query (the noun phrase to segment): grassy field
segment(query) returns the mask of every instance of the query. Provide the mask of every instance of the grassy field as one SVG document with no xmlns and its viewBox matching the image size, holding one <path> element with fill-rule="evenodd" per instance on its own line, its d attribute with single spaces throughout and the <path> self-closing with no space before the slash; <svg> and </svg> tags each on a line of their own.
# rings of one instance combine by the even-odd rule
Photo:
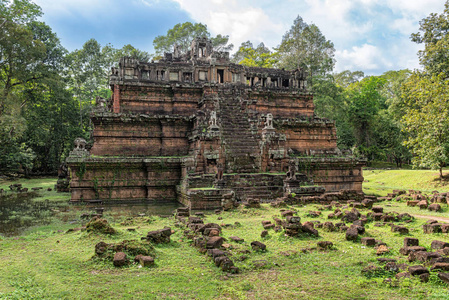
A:
<svg viewBox="0 0 449 300">
<path fill-rule="evenodd" d="M 80 226 L 86 222 L 79 220 L 77 224 L 53 223 L 31 229 L 19 236 L 0 238 L 0 299 L 320 299 L 449 299 L 447 285 L 442 283 L 433 272 L 428 283 L 422 283 L 416 278 L 390 281 L 386 278 L 395 278 L 392 274 L 384 273 L 371 277 L 362 276 L 361 271 L 370 264 L 378 265 L 375 249 L 363 246 L 360 242 L 347 242 L 344 233 L 319 231 L 319 237 L 305 236 L 294 238 L 270 230 L 267 237 L 261 239 L 260 234 L 263 229 L 260 221 L 280 217 L 280 210 L 264 205 L 259 209 L 249 209 L 241 208 L 218 215 L 206 214 L 205 222 L 233 225 L 222 229 L 222 234 L 230 245 L 231 258 L 240 270 L 240 274 L 226 274 L 216 267 L 208 256 L 200 253 L 183 234 L 185 227 L 175 227 L 175 218 L 147 217 L 117 217 L 105 210 L 105 217 L 118 232 L 115 236 L 81 231 L 66 233 L 67 228 Z M 175 232 L 169 244 L 155 245 L 154 253 L 156 265 L 150 268 L 140 268 L 136 263 L 122 268 L 113 268 L 112 263 L 93 259 L 95 245 L 101 241 L 117 243 L 126 240 L 140 240 L 148 231 L 162 228 L 169 225 Z M 406 263 L 408 258 L 399 254 L 404 236 L 391 232 L 388 226 L 376 227 L 373 222 L 366 224 L 366 236 L 382 240 L 392 249 L 386 257 L 398 259 L 398 263 Z M 429 249 L 432 239 L 447 240 L 447 234 L 424 235 L 421 228 L 426 219 L 416 219 L 407 225 L 410 231 L 410 236 L 419 238 L 421 245 Z M 442 213 L 422 211 L 399 202 L 381 202 L 386 211 L 406 212 L 434 216 L 446 216 L 449 210 L 445 205 Z M 327 215 L 332 211 L 325 211 L 317 218 L 308 217 L 308 210 L 318 210 L 318 205 L 299 206 L 295 205 L 288 208 L 297 210 L 302 222 L 312 220 L 327 221 Z M 378 178 L 373 181 L 368 180 L 370 191 L 377 194 L 384 193 L 383 185 L 377 190 L 372 183 L 389 177 L 391 171 L 365 173 L 366 178 Z M 257 239 L 267 245 L 267 252 L 253 252 L 249 244 Z M 318 241 L 332 241 L 335 249 L 327 251 L 313 249 Z M 246 240 L 242 245 L 229 240 L 229 236 L 238 236 Z M 75 212 L 58 211 L 58 215 L 71 214 L 78 219 L 83 210 Z M 407 180 L 403 181 L 405 186 L 397 186 L 402 179 L 398 179 L 395 184 L 387 187 L 408 189 Z M 428 177 L 421 175 L 410 180 Z M 134 233 L 127 228 L 135 228 Z M 369 210 L 360 210 L 363 214 Z M 248 258 L 241 261 L 243 255 Z"/>
<path fill-rule="evenodd" d="M 389 170 L 381 169 L 379 170 L 364 170 L 363 173 L 364 178 L 363 189 L 365 193 L 384 196 L 396 189 L 411 190 L 419 190 L 426 193 L 429 193 L 435 190 L 442 192 L 449 192 L 449 182 L 446 177 L 449 173 L 443 172 L 445 178 L 440 182 L 438 171 L 430 170 Z"/>
</svg>

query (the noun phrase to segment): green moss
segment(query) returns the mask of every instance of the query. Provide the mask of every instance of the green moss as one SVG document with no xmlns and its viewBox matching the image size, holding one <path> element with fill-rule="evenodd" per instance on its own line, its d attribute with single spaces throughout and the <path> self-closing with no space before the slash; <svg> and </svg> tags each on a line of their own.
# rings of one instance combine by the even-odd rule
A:
<svg viewBox="0 0 449 300">
<path fill-rule="evenodd" d="M 86 172 L 86 166 L 85 162 L 81 162 L 81 165 L 80 163 L 79 168 L 77 172 L 76 173 L 76 174 L 80 181 L 83 179 L 84 175 Z"/>
<path fill-rule="evenodd" d="M 107 220 L 102 218 L 94 218 L 94 219 L 87 223 L 86 226 L 86 231 L 88 232 L 104 234 L 115 234 L 116 230 L 112 227 L 109 225 Z"/>
</svg>

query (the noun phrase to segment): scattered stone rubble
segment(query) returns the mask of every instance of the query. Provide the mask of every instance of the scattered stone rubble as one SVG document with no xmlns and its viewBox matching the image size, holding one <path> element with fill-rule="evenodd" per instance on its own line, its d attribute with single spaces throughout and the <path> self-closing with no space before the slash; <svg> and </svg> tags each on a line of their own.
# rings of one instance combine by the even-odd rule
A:
<svg viewBox="0 0 449 300">
<path fill-rule="evenodd" d="M 223 246 L 225 239 L 221 237 L 222 227 L 215 223 L 207 223 L 205 224 L 202 218 L 197 216 L 190 216 L 187 209 L 178 209 L 175 215 L 176 219 L 179 221 L 178 226 L 182 224 L 188 228 L 184 232 L 185 236 L 193 241 L 193 245 L 197 248 L 200 253 L 207 253 L 208 256 L 211 257 L 216 266 L 222 269 L 223 271 L 231 273 L 238 273 L 239 269 L 235 267 L 233 262 L 229 257 L 229 252 L 225 251 Z M 242 244 L 243 240 L 237 237 L 232 237 L 232 240 Z"/>
</svg>

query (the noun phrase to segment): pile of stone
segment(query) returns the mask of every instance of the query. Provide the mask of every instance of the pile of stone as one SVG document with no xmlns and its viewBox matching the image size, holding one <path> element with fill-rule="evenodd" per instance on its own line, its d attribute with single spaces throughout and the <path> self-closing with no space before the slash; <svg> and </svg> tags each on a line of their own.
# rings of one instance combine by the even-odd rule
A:
<svg viewBox="0 0 449 300">
<path fill-rule="evenodd" d="M 441 204 L 446 203 L 444 204 L 448 204 L 449 197 L 448 199 L 448 193 L 438 193 L 438 191 L 433 191 L 431 196 L 426 195 L 419 191 L 410 190 L 408 194 L 404 193 L 399 196 L 395 197 L 397 201 L 403 200 L 407 200 L 407 206 L 414 207 L 418 207 L 421 209 L 427 209 L 431 211 L 441 212 L 442 210 Z"/>
<path fill-rule="evenodd" d="M 89 232 L 105 234 L 115 234 L 116 230 L 111 226 L 110 225 L 107 220 L 102 218 L 96 217 L 92 218 L 86 225 L 86 231 Z"/>
<path fill-rule="evenodd" d="M 403 198 L 407 198 L 408 196 L 405 190 L 393 190 L 393 192 L 392 193 L 388 193 L 386 197 L 379 197 L 378 199 L 381 201 L 391 201 L 394 199 L 396 199 L 398 201 Z"/>
<path fill-rule="evenodd" d="M 19 192 L 23 190 L 22 184 L 16 183 L 17 184 L 13 184 L 9 185 L 10 190 L 14 192 Z M 28 190 L 27 188 L 26 190 Z"/>
<path fill-rule="evenodd" d="M 400 254 L 408 256 L 408 262 L 419 262 L 424 265 L 416 265 L 408 267 L 408 271 L 400 273 L 396 275 L 397 278 L 415 276 L 420 276 L 421 281 L 427 282 L 429 278 L 429 270 L 426 266 L 430 266 L 430 271 L 449 271 L 449 253 L 449 243 L 442 241 L 434 240 L 431 244 L 431 248 L 435 252 L 429 252 L 425 247 L 419 246 L 419 240 L 416 238 L 405 237 L 404 240 L 404 246 L 399 250 Z M 445 282 L 449 284 L 449 273 L 445 273 L 439 272 L 438 277 Z"/>
<path fill-rule="evenodd" d="M 222 236 L 221 238 L 222 227 L 215 223 L 207 223 L 205 224 L 201 217 L 195 216 L 196 217 L 191 216 L 187 219 L 182 219 L 182 222 L 189 228 L 183 232 L 185 236 L 193 240 L 193 244 L 201 253 L 205 253 L 212 258 L 216 266 L 222 269 L 223 271 L 233 273 L 238 273 L 239 269 L 235 267 L 233 262 L 229 257 L 229 253 L 224 250 L 222 246 L 225 240 Z M 244 241 L 237 237 L 233 237 L 239 241 Z"/>
<path fill-rule="evenodd" d="M 165 227 L 162 229 L 148 232 L 146 237 L 142 237 L 141 240 L 147 240 L 152 243 L 155 244 L 166 243 L 170 243 L 170 236 L 172 235 L 172 231 L 170 227 Z"/>
<path fill-rule="evenodd" d="M 245 202 L 242 204 L 247 208 L 259 208 L 261 207 L 260 200 L 261 199 L 247 198 Z"/>
<path fill-rule="evenodd" d="M 144 243 L 134 240 L 126 240 L 116 244 L 112 243 L 99 242 L 95 247 L 95 257 L 112 261 L 114 266 L 119 267 L 127 266 L 130 262 L 128 255 L 134 256 L 134 262 L 138 263 L 144 267 L 149 267 L 154 265 L 154 259 L 151 255 L 152 250 L 154 249 L 152 245 L 148 243 Z"/>
<path fill-rule="evenodd" d="M 361 201 L 366 198 L 371 196 L 365 196 L 363 193 L 352 190 L 341 190 L 338 192 L 334 192 L 324 193 L 320 195 L 312 196 L 302 196 L 299 194 L 294 197 L 289 197 L 283 200 L 288 204 L 297 204 L 302 203 L 300 204 L 320 203 L 324 203 L 328 204 L 334 201 L 339 202 L 350 200 Z"/>
<path fill-rule="evenodd" d="M 177 208 L 176 212 L 175 213 L 176 217 L 189 217 L 190 215 L 190 208 L 188 207 L 180 207 L 182 208 Z"/>
<path fill-rule="evenodd" d="M 449 231 L 449 224 L 447 223 L 438 223 L 438 221 L 434 220 L 429 220 L 422 226 L 423 228 L 423 232 L 427 234 L 438 233 L 448 233 Z"/>
<path fill-rule="evenodd" d="M 314 228 L 314 224 L 311 222 L 306 222 L 303 224 L 301 224 L 301 218 L 298 216 L 294 216 L 294 212 L 290 210 L 285 211 L 281 211 L 281 215 L 287 219 L 282 222 L 282 226 L 286 235 L 293 237 L 297 237 L 303 234 L 307 234 L 315 236 L 319 235 L 318 231 Z"/>
</svg>

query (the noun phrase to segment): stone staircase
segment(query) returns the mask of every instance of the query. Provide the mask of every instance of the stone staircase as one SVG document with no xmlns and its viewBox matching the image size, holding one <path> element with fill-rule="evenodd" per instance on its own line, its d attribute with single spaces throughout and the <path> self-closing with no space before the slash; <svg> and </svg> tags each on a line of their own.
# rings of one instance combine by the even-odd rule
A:
<svg viewBox="0 0 449 300">
<path fill-rule="evenodd" d="M 286 175 L 282 174 L 275 174 L 260 173 L 256 174 L 246 174 L 226 175 L 224 176 L 227 186 L 231 188 L 235 193 L 237 200 L 243 201 L 248 198 L 260 199 L 263 202 L 268 202 L 273 201 L 277 198 L 283 196 L 283 181 Z"/>
<path fill-rule="evenodd" d="M 260 171 L 260 153 L 258 140 L 251 134 L 251 126 L 248 120 L 248 115 L 241 110 L 241 105 L 235 94 L 229 91 L 222 90 L 219 95 L 220 101 L 220 110 L 218 117 L 221 123 L 221 135 L 224 142 L 226 155 L 226 160 L 225 173 L 256 173 Z"/>
</svg>

